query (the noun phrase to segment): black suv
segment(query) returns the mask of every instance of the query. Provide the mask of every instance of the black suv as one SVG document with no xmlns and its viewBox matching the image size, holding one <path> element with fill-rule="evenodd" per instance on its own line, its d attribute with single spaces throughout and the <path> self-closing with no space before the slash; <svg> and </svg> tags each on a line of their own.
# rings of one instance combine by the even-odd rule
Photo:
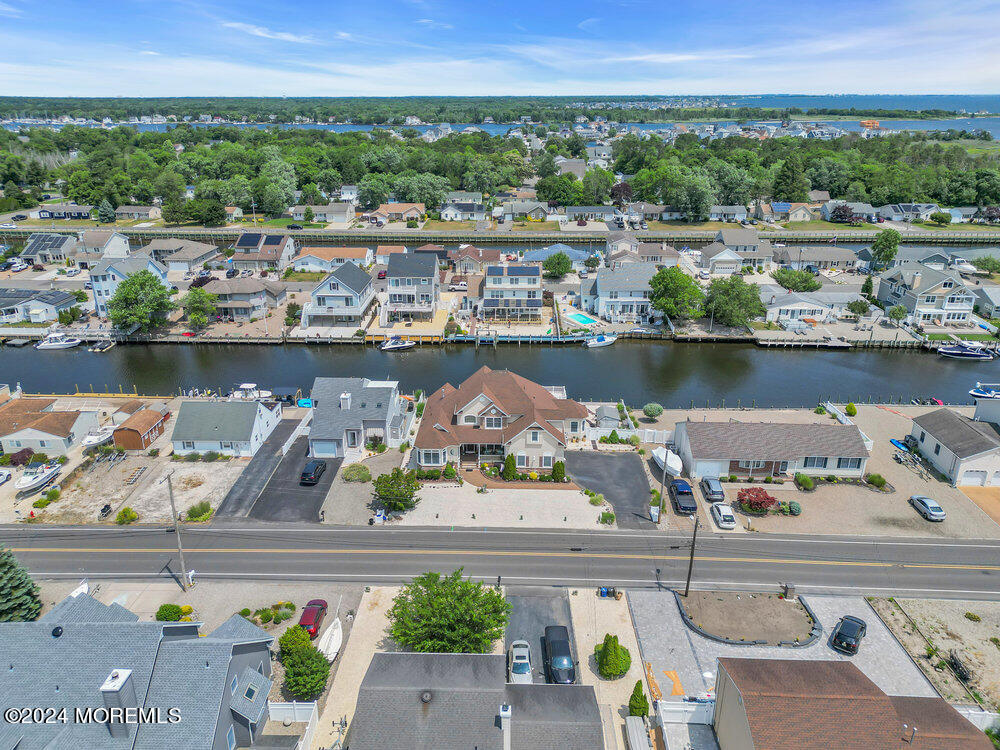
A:
<svg viewBox="0 0 1000 750">
<path fill-rule="evenodd" d="M 317 485 L 326 469 L 326 464 L 323 460 L 314 460 L 307 462 L 301 474 L 300 481 L 300 485 Z"/>
<path fill-rule="evenodd" d="M 849 615 L 841 618 L 834 630 L 831 640 L 831 646 L 836 650 L 849 655 L 857 654 L 861 641 L 866 634 L 866 623 L 859 618 Z"/>
<path fill-rule="evenodd" d="M 669 489 L 669 494 L 677 514 L 690 515 L 697 513 L 697 506 L 693 492 L 689 483 L 684 480 L 676 479 L 671 482 Z"/>
<path fill-rule="evenodd" d="M 574 684 L 576 680 L 576 673 L 570 646 L 568 629 L 564 626 L 553 625 L 544 628 L 544 656 L 547 681 L 551 684 Z"/>
</svg>

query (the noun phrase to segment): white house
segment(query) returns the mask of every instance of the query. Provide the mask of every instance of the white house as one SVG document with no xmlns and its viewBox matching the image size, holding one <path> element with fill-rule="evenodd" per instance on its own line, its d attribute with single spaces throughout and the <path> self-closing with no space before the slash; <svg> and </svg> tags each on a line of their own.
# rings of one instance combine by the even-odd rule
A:
<svg viewBox="0 0 1000 750">
<path fill-rule="evenodd" d="M 597 315 L 605 320 L 616 323 L 648 322 L 653 313 L 650 298 L 651 294 L 650 281 L 658 271 L 658 267 L 651 263 L 630 263 L 616 269 L 599 267 L 595 278 L 580 280 L 580 304 L 582 308 Z"/>
<path fill-rule="evenodd" d="M 33 452 L 54 456 L 66 455 L 90 431 L 98 426 L 99 420 L 98 413 L 91 411 L 56 411 L 52 409 L 56 399 L 38 398 L 10 397 L 5 387 L 2 397 L 6 399 L 0 406 L 0 446 L 4 454 L 12 454 L 29 447 Z"/>
<path fill-rule="evenodd" d="M 829 285 L 813 292 L 793 292 L 776 285 L 769 284 L 760 286 L 759 295 L 766 308 L 765 319 L 770 322 L 784 322 L 804 320 L 812 320 L 822 322 L 833 322 L 848 314 L 847 306 L 850 302 L 861 300 L 860 286 Z"/>
<path fill-rule="evenodd" d="M 353 204 L 349 202 L 341 202 L 324 205 L 296 205 L 289 209 L 292 219 L 299 221 L 306 221 L 306 209 L 311 209 L 313 214 L 313 221 L 319 223 L 332 223 L 347 225 L 355 218 L 355 209 Z"/>
<path fill-rule="evenodd" d="M 229 456 L 250 457 L 254 456 L 281 420 L 282 415 L 281 404 L 256 401 L 233 401 L 203 402 L 187 401 L 182 403 L 175 421 L 171 438 L 174 453 L 180 455 L 212 451 Z"/>
<path fill-rule="evenodd" d="M 323 272 L 328 273 L 337 267 L 349 262 L 358 266 L 367 267 L 373 264 L 375 259 L 373 251 L 368 247 L 303 247 L 293 260 L 293 267 L 296 271 L 311 272 Z"/>
<path fill-rule="evenodd" d="M 910 434 L 916 439 L 919 451 L 934 467 L 948 478 L 952 485 L 995 486 L 1000 484 L 1000 436 L 997 423 L 981 418 L 980 404 L 984 404 L 983 400 L 977 400 L 977 418 L 969 418 L 944 407 L 914 418 Z"/>
<path fill-rule="evenodd" d="M 358 199 L 358 189 L 357 185 L 343 185 L 340 190 L 340 197 L 341 201 L 349 202 L 357 204 Z"/>
<path fill-rule="evenodd" d="M 346 262 L 332 270 L 328 276 L 309 293 L 311 301 L 302 307 L 301 327 L 304 331 L 310 327 L 350 325 L 356 327 L 360 327 L 375 298 L 375 288 L 370 275 L 352 262 Z"/>
<path fill-rule="evenodd" d="M 28 322 L 44 324 L 56 321 L 60 312 L 67 310 L 79 304 L 74 295 L 64 291 L 30 289 L 0 288 L 0 323 L 5 324 Z"/>
<path fill-rule="evenodd" d="M 387 271 L 387 293 L 380 309 L 382 325 L 395 320 L 411 320 L 417 318 L 433 318 L 439 302 L 439 284 L 437 256 L 432 254 L 407 254 L 397 253 L 389 256 Z"/>
<path fill-rule="evenodd" d="M 956 272 L 940 271 L 921 263 L 907 262 L 881 273 L 876 297 L 887 308 L 900 304 L 908 310 L 907 321 L 914 324 L 959 325 L 968 325 L 977 298 Z"/>
<path fill-rule="evenodd" d="M 75 266 L 81 269 L 90 269 L 103 260 L 118 260 L 128 257 L 131 251 L 128 239 L 123 235 L 113 230 L 88 230 L 79 232 L 77 246 L 75 252 L 71 259 Z"/>
<path fill-rule="evenodd" d="M 486 219 L 486 208 L 482 203 L 453 202 L 443 206 L 440 212 L 441 220 L 446 221 L 482 221 Z"/>
<path fill-rule="evenodd" d="M 110 260 L 103 260 L 91 269 L 90 278 L 93 288 L 94 301 L 96 314 L 101 317 L 107 317 L 108 312 L 107 303 L 114 295 L 122 281 L 133 275 L 142 271 L 150 271 L 164 286 L 168 286 L 167 281 L 167 267 L 153 259 L 148 255 L 140 253 L 126 258 Z"/>
<path fill-rule="evenodd" d="M 733 206 L 713 205 L 710 209 L 710 213 L 709 220 L 713 221 L 736 222 L 740 222 L 746 220 L 747 216 L 747 210 L 745 206 Z"/>
</svg>

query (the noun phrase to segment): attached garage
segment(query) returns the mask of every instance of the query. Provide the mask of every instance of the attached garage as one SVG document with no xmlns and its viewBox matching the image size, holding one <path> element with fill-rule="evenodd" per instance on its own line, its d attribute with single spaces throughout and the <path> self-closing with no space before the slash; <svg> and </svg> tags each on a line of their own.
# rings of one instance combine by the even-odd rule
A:
<svg viewBox="0 0 1000 750">
<path fill-rule="evenodd" d="M 988 473 L 984 470 L 965 470 L 956 484 L 964 486 L 982 486 L 986 484 Z"/>
<path fill-rule="evenodd" d="M 914 419 L 910 434 L 915 440 L 921 455 L 956 486 L 1000 486 L 1000 434 L 998 426 L 988 421 L 972 419 L 948 409 L 942 408 L 920 415 Z"/>
<path fill-rule="evenodd" d="M 338 440 L 310 440 L 310 456 L 320 458 L 335 458 L 343 456 L 342 441 Z"/>
</svg>

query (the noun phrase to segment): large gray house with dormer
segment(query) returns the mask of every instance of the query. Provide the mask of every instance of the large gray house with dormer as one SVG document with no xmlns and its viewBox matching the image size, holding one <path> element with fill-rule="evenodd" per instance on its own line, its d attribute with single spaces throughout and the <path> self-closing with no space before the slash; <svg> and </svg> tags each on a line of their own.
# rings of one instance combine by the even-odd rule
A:
<svg viewBox="0 0 1000 750">
<path fill-rule="evenodd" d="M 957 272 L 940 271 L 921 263 L 907 262 L 883 272 L 879 277 L 877 299 L 888 309 L 897 305 L 905 307 L 908 313 L 907 322 L 917 325 L 969 325 L 976 300 L 975 294 L 963 281 Z"/>
<path fill-rule="evenodd" d="M 312 415 L 309 437 L 309 455 L 314 457 L 360 459 L 368 442 L 382 441 L 391 449 L 398 448 L 408 437 L 415 415 L 410 409 L 412 402 L 401 398 L 398 381 L 374 381 L 367 378 L 336 378 L 318 377 L 314 381 L 311 393 Z"/>
<path fill-rule="evenodd" d="M 360 326 L 363 321 L 375 298 L 375 291 L 371 276 L 352 262 L 347 262 L 335 268 L 310 293 L 311 301 L 302 308 L 301 329 L 320 326 Z"/>
<path fill-rule="evenodd" d="M 387 293 L 381 309 L 382 322 L 420 318 L 432 318 L 437 308 L 439 296 L 439 285 L 437 256 L 430 254 L 411 254 L 395 253 L 390 255 L 387 267 Z"/>
</svg>

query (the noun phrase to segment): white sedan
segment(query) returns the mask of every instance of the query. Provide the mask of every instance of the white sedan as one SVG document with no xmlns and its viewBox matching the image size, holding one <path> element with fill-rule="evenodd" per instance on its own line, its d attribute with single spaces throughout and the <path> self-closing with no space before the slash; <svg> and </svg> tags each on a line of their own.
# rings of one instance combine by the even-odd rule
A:
<svg viewBox="0 0 1000 750">
<path fill-rule="evenodd" d="M 737 520 L 732 508 L 728 504 L 722 503 L 714 503 L 711 507 L 711 515 L 716 524 L 720 529 L 729 530 L 735 529 L 737 524 Z"/>
<path fill-rule="evenodd" d="M 521 640 L 515 640 L 511 645 L 508 654 L 508 664 L 509 682 L 517 684 L 530 684 L 533 682 L 532 675 L 532 667 L 530 659 L 530 645 L 527 641 Z"/>
<path fill-rule="evenodd" d="M 11 479 L 12 475 L 11 470 L 7 469 L 0 469 L 0 485 L 4 484 Z"/>
</svg>

